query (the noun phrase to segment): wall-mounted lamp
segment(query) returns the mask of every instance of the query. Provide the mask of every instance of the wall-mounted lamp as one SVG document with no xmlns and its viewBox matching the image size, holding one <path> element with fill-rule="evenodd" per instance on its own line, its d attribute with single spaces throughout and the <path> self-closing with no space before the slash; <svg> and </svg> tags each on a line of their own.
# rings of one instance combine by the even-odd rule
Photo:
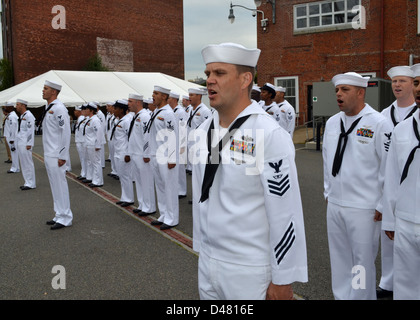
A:
<svg viewBox="0 0 420 320">
<path fill-rule="evenodd" d="M 265 0 L 265 3 L 270 3 L 272 7 L 272 23 L 275 24 L 276 20 L 276 0 Z M 254 0 L 254 2 L 257 8 L 262 5 L 262 0 Z"/>
<path fill-rule="evenodd" d="M 262 20 L 260 21 L 261 25 L 262 28 L 264 32 L 267 30 L 268 23 L 268 19 L 264 17 L 264 12 L 260 10 L 254 9 L 249 8 L 241 5 L 233 5 L 231 2 L 230 7 L 230 12 L 228 18 L 232 24 L 234 22 L 235 18 L 233 10 L 233 7 L 239 7 L 247 10 L 252 11 L 252 15 L 255 17 L 259 13 L 263 14 L 262 15 Z"/>
</svg>

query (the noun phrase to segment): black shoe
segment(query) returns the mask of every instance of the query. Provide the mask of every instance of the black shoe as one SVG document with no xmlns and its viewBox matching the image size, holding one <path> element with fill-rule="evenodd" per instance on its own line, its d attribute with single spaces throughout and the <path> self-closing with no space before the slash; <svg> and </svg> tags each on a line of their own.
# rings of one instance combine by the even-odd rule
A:
<svg viewBox="0 0 420 320">
<path fill-rule="evenodd" d="M 119 205 L 123 204 L 125 202 L 123 201 L 117 201 L 116 204 Z"/>
<path fill-rule="evenodd" d="M 64 225 L 59 223 L 54 223 L 56 224 L 52 225 L 50 229 L 53 230 L 55 230 L 60 229 L 65 227 Z"/>
<path fill-rule="evenodd" d="M 16 171 L 8 170 L 7 173 L 18 173 L 18 171 Z"/>
<path fill-rule="evenodd" d="M 49 225 L 54 225 L 56 222 L 53 220 L 49 220 L 51 221 L 47 221 L 46 224 Z"/>
<path fill-rule="evenodd" d="M 181 199 L 187 197 L 186 195 L 178 195 L 178 198 Z"/>
<path fill-rule="evenodd" d="M 85 180 L 86 178 L 87 177 L 79 176 L 76 178 L 79 180 Z"/>
<path fill-rule="evenodd" d="M 157 221 L 159 220 L 155 220 L 151 222 L 151 225 L 156 226 L 164 225 L 163 224 L 163 222 Z"/>
<path fill-rule="evenodd" d="M 192 200 L 188 200 L 188 204 L 193 204 L 193 201 Z"/>
<path fill-rule="evenodd" d="M 101 187 L 104 185 L 97 185 L 92 183 L 91 182 L 88 186 L 92 188 L 97 187 Z"/>
<path fill-rule="evenodd" d="M 377 297 L 377 299 L 381 299 L 394 297 L 393 296 L 393 291 L 385 290 L 379 287 L 376 291 Z"/>
<path fill-rule="evenodd" d="M 10 160 L 7 160 L 3 162 L 7 163 L 12 163 L 12 161 Z"/>
<path fill-rule="evenodd" d="M 172 226 L 168 225 L 164 223 L 163 223 L 160 228 L 160 230 L 167 230 L 172 228 L 176 226 L 177 225 Z"/>
<path fill-rule="evenodd" d="M 156 213 L 156 211 L 152 212 L 149 213 L 147 212 L 142 212 L 137 215 L 141 216 L 146 216 L 151 215 Z"/>
<path fill-rule="evenodd" d="M 84 183 L 90 183 L 93 181 L 91 180 L 85 179 L 81 181 Z"/>
<path fill-rule="evenodd" d="M 109 159 L 104 160 L 107 162 L 111 162 L 111 160 Z"/>
<path fill-rule="evenodd" d="M 121 205 L 121 207 L 127 207 L 134 204 L 134 202 L 123 202 Z"/>
<path fill-rule="evenodd" d="M 32 188 L 27 186 L 22 186 L 21 189 L 22 191 L 27 190 L 35 189 L 36 188 Z"/>
<path fill-rule="evenodd" d="M 133 209 L 133 212 L 137 214 L 143 213 L 142 212 L 142 210 L 138 209 Z"/>
</svg>

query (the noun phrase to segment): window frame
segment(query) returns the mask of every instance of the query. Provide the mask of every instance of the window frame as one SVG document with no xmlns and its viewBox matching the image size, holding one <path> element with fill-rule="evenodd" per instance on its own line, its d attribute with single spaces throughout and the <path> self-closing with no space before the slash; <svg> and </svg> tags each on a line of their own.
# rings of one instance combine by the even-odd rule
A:
<svg viewBox="0 0 420 320">
<path fill-rule="evenodd" d="M 351 0 L 325 0 L 323 1 L 309 2 L 293 5 L 293 28 L 294 34 L 301 34 L 332 31 L 353 28 L 352 19 L 360 13 L 352 13 L 352 8 L 348 8 L 349 2 Z M 336 12 L 335 5 L 343 1 L 344 3 L 344 9 Z M 335 22 L 335 18 L 340 15 L 344 15 L 345 21 L 341 23 Z M 298 27 L 298 21 L 306 19 L 306 27 Z M 331 17 L 331 23 L 323 25 L 322 22 L 325 17 Z M 323 12 L 323 5 L 330 5 L 330 12 Z M 318 18 L 318 24 L 314 26 L 310 26 L 311 20 L 314 21 Z M 311 8 L 315 9 L 318 5 L 317 13 L 310 14 Z M 363 0 L 355 0 L 360 2 L 357 5 L 361 6 Z M 298 15 L 298 11 L 305 12 L 305 14 Z"/>
<path fill-rule="evenodd" d="M 288 99 L 288 97 L 294 97 L 295 101 L 295 105 L 292 104 L 295 109 L 295 113 L 298 114 L 300 110 L 299 105 L 299 76 L 283 76 L 279 77 L 275 77 L 274 79 L 274 82 L 275 86 L 280 86 L 279 81 L 284 80 L 294 80 L 295 88 L 295 94 L 294 96 L 290 95 L 286 95 L 288 94 L 288 89 L 286 86 L 286 93 L 284 98 L 290 102 Z"/>
</svg>

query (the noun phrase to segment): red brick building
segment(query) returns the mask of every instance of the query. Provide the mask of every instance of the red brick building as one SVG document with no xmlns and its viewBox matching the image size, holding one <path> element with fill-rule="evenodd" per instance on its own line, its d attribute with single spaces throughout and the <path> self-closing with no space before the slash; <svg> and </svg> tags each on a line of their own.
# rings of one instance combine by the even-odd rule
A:
<svg viewBox="0 0 420 320">
<path fill-rule="evenodd" d="M 113 71 L 160 72 L 184 79 L 183 3 L 179 0 L 102 0 L 98 1 L 54 0 L 2 0 L 3 44 L 3 56 L 11 61 L 13 65 L 15 85 L 19 83 L 50 70 L 83 70 L 89 58 L 98 53 L 104 65 Z"/>
<path fill-rule="evenodd" d="M 258 10 L 262 10 L 269 21 L 265 31 L 257 26 L 258 46 L 262 51 L 258 66 L 258 81 L 260 85 L 269 82 L 287 87 L 286 97 L 294 106 L 300 117 L 300 124 L 312 119 L 312 82 L 329 81 L 335 74 L 351 71 L 371 75 L 375 77 L 387 79 L 387 70 L 394 66 L 420 62 L 420 29 L 419 12 L 420 0 L 298 0 L 275 1 L 275 24 L 273 24 L 273 0 L 263 0 Z M 363 6 L 358 12 L 352 12 L 352 8 L 357 5 Z M 261 19 L 260 12 L 257 18 Z M 360 23 L 356 24 L 360 17 Z"/>
</svg>

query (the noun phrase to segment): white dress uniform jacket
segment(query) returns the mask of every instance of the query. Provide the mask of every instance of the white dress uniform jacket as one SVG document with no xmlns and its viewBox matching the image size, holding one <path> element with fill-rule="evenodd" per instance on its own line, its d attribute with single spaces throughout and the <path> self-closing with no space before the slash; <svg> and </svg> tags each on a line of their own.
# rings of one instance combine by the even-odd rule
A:
<svg viewBox="0 0 420 320">
<path fill-rule="evenodd" d="M 296 116 L 295 111 L 292 105 L 286 100 L 284 100 L 284 101 L 278 104 L 278 112 L 276 112 L 275 117 L 281 127 L 283 127 L 291 136 L 293 139 L 293 136 L 295 128 L 295 124 Z"/>
<path fill-rule="evenodd" d="M 416 111 L 417 107 L 415 103 L 408 107 L 404 108 L 405 113 L 405 117 L 401 118 L 397 101 L 394 101 L 391 105 L 383 110 L 382 110 L 381 114 L 382 114 L 391 121 L 392 121 L 393 125 L 395 126 L 400 122 L 406 119 L 410 116 Z"/>
<path fill-rule="evenodd" d="M 267 266 L 271 271 L 271 280 L 274 284 L 283 285 L 298 281 L 307 282 L 307 264 L 305 234 L 302 207 L 294 156 L 296 155 L 290 136 L 254 101 L 237 118 L 248 115 L 250 116 L 223 147 L 221 154 L 222 158 L 210 189 L 208 199 L 199 203 L 207 159 L 207 132 L 212 120 L 207 120 L 196 132 L 197 141 L 193 148 L 199 153 L 199 158 L 194 160 L 193 175 L 194 183 L 199 185 L 193 187 L 194 250 L 211 258 L 238 265 L 255 266 Z M 219 114 L 215 111 L 213 115 L 215 132 L 219 132 Z M 224 134 L 223 129 L 218 139 L 216 133 L 212 141 L 214 147 Z"/>
<path fill-rule="evenodd" d="M 22 173 L 25 182 L 24 186 L 32 188 L 36 188 L 35 174 L 35 170 L 32 155 L 32 148 L 29 150 L 27 150 L 27 146 L 34 147 L 35 123 L 35 118 L 31 112 L 28 110 L 22 114 L 19 119 L 20 123 L 18 126 L 17 141 L 17 145 Z"/>
<path fill-rule="evenodd" d="M 408 221 L 415 224 L 420 224 L 420 160 L 419 155 L 420 151 L 416 152 L 414 159 L 409 168 L 408 174 L 405 180 L 400 184 L 401 176 L 408 157 L 413 148 L 420 144 L 415 135 L 413 127 L 413 117 L 417 121 L 417 125 L 420 131 L 419 109 L 410 118 L 398 124 L 395 128 L 392 137 L 392 143 L 389 152 L 385 174 L 384 201 L 383 211 L 382 230 L 395 231 L 395 217 Z"/>
<path fill-rule="evenodd" d="M 178 104 L 174 109 L 176 119 L 179 126 L 178 135 L 178 148 L 179 152 L 177 162 L 179 166 L 179 171 L 178 169 L 179 175 L 179 195 L 183 196 L 187 194 L 187 184 L 185 166 L 187 163 L 187 137 L 188 135 L 187 130 L 187 126 L 188 114 L 182 106 Z"/>
<path fill-rule="evenodd" d="M 82 115 L 80 115 L 77 120 L 74 133 L 75 133 L 75 142 L 79 157 L 81 165 L 81 170 L 80 177 L 82 177 L 86 178 L 86 157 L 85 152 L 83 130 L 85 125 L 86 117 Z"/>
<path fill-rule="evenodd" d="M 326 124 L 323 142 L 324 176 L 324 197 L 330 202 L 341 206 L 364 209 L 378 209 L 381 213 L 380 206 L 380 200 L 382 196 L 384 176 L 386 161 L 386 156 L 390 143 L 392 128 L 391 123 L 382 115 L 367 104 L 357 116 L 364 116 L 349 136 L 340 171 L 334 178 L 332 174 L 332 167 L 340 134 L 341 133 L 340 124 L 341 118 L 345 124 L 345 117 L 344 112 L 340 112 L 329 119 Z M 358 164 L 354 170 L 354 164 Z"/>
</svg>

